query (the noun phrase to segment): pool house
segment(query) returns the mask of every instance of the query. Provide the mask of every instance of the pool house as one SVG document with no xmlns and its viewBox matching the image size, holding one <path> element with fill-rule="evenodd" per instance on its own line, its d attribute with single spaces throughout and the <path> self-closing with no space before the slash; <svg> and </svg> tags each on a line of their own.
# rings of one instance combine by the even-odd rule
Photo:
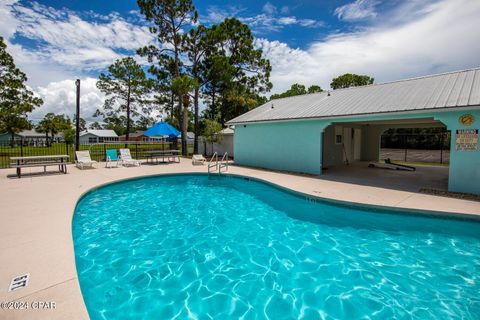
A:
<svg viewBox="0 0 480 320">
<path fill-rule="evenodd" d="M 235 151 L 235 162 L 240 165 L 250 166 L 285 171 L 321 175 L 326 168 L 344 166 L 348 163 L 363 161 L 378 161 L 380 157 L 380 138 L 383 132 L 391 128 L 423 128 L 442 127 L 450 131 L 450 162 L 448 170 L 448 190 L 454 192 L 480 194 L 480 151 L 478 145 L 478 136 L 480 128 L 480 68 L 471 69 L 379 84 L 309 94 L 270 101 L 228 122 L 235 127 L 234 147 Z"/>
</svg>

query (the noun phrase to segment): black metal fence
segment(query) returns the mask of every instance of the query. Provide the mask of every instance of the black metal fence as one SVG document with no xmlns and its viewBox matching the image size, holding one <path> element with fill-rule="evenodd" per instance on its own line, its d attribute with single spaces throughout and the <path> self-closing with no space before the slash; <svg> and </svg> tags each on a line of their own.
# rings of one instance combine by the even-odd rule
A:
<svg viewBox="0 0 480 320">
<path fill-rule="evenodd" d="M 69 155 L 69 162 L 75 162 L 75 145 L 66 143 L 53 143 L 48 146 L 32 146 L 21 142 L 13 145 L 6 143 L 4 144 L 0 143 L 0 168 L 6 168 L 10 167 L 11 157 L 30 156 L 61 155 Z M 133 158 L 138 159 L 147 159 L 148 151 L 157 150 L 167 150 L 176 149 L 181 151 L 181 145 L 179 142 L 175 147 L 174 143 L 168 142 L 108 142 L 110 143 L 87 144 L 81 144 L 79 150 L 89 150 L 92 160 L 101 161 L 105 161 L 106 149 L 114 149 L 129 148 Z M 193 146 L 188 146 L 188 153 L 191 154 L 193 150 Z"/>
<path fill-rule="evenodd" d="M 386 134 L 381 136 L 381 143 L 380 158 L 383 159 L 389 158 L 392 160 L 410 162 L 420 162 L 445 164 L 449 163 L 450 157 L 450 132 L 441 132 L 443 133 L 421 134 Z"/>
</svg>

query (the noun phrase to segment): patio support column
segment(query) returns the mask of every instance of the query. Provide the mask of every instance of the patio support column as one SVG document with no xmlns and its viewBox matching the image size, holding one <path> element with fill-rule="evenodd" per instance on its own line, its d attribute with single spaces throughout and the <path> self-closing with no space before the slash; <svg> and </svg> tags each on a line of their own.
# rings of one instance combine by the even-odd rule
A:
<svg viewBox="0 0 480 320">
<path fill-rule="evenodd" d="M 386 130 L 384 126 L 374 125 L 363 125 L 362 128 L 362 135 L 361 158 L 362 161 L 378 161 L 380 158 L 381 136 L 384 131 Z"/>
<path fill-rule="evenodd" d="M 480 110 L 470 110 L 471 111 L 437 113 L 434 118 L 444 123 L 451 132 L 450 149 L 449 179 L 448 184 L 448 190 L 454 192 L 461 192 L 475 194 L 480 194 L 480 147 L 478 138 L 480 131 Z M 473 119 L 472 123 L 462 123 L 462 117 L 469 116 Z M 474 133 L 468 135 L 471 136 L 465 140 L 466 131 Z M 476 140 L 476 148 L 473 147 Z M 456 139 L 459 138 L 458 145 Z M 475 131 L 477 134 L 475 139 Z M 468 147 L 472 147 L 469 151 Z"/>
</svg>

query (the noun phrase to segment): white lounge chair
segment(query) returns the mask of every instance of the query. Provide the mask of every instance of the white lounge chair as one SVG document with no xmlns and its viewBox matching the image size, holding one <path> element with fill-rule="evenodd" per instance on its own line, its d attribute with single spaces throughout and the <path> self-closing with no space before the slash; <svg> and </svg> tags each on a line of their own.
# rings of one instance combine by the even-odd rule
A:
<svg viewBox="0 0 480 320">
<path fill-rule="evenodd" d="M 196 154 L 195 156 L 195 153 L 192 157 L 192 165 L 198 164 L 202 164 L 202 165 L 206 162 L 206 158 L 202 155 L 200 154 Z"/>
<path fill-rule="evenodd" d="M 132 158 L 131 154 L 129 149 L 120 149 L 120 157 L 122 164 L 122 165 L 127 166 L 129 165 L 140 166 L 140 161 Z"/>
<path fill-rule="evenodd" d="M 86 151 L 76 151 L 76 159 L 75 164 L 76 162 L 76 167 L 82 169 L 85 167 L 89 167 L 93 168 L 95 163 L 97 163 L 97 161 L 91 159 L 89 151 L 88 150 Z"/>
</svg>

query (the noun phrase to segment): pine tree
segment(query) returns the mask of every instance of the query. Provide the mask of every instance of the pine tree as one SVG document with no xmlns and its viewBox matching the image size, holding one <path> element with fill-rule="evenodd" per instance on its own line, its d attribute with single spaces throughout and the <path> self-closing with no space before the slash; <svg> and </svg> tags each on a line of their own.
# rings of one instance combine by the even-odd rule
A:
<svg viewBox="0 0 480 320">
<path fill-rule="evenodd" d="M 27 118 L 27 114 L 33 111 L 35 107 L 39 106 L 44 103 L 41 98 L 35 96 L 33 92 L 27 88 L 26 84 L 27 78 L 25 74 L 16 67 L 13 58 L 6 50 L 6 45 L 3 38 L 0 36 L 0 132 L 6 132 L 11 134 L 13 146 L 15 134 L 23 130 L 32 128 Z"/>
<path fill-rule="evenodd" d="M 147 97 L 151 91 L 153 84 L 152 80 L 147 78 L 145 73 L 140 65 L 131 57 L 116 60 L 109 68 L 107 74 L 101 73 L 97 82 L 97 86 L 106 96 L 103 111 L 97 111 L 96 115 L 102 115 L 107 118 L 118 117 L 125 114 L 126 120 L 126 126 L 125 133 L 128 142 L 133 117 L 139 117 L 143 113 L 149 113 L 150 102 Z"/>
</svg>

